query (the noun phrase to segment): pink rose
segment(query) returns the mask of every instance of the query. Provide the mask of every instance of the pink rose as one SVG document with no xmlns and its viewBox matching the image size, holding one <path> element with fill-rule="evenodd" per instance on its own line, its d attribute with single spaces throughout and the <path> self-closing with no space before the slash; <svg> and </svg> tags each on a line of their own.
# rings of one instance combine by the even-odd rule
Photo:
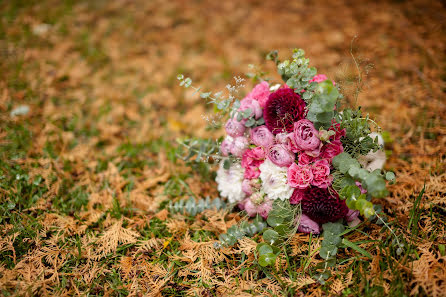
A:
<svg viewBox="0 0 446 297">
<path fill-rule="evenodd" d="M 320 156 L 322 158 L 331 160 L 334 157 L 338 155 L 344 151 L 343 148 L 342 144 L 340 140 L 334 140 L 330 143 L 326 143 L 322 148 Z"/>
<path fill-rule="evenodd" d="M 309 186 L 313 179 L 313 174 L 310 166 L 308 165 L 301 166 L 296 164 L 297 163 L 293 163 L 288 169 L 287 174 L 288 184 L 292 187 L 300 189 L 305 189 Z"/>
<path fill-rule="evenodd" d="M 253 99 L 258 101 L 260 106 L 263 108 L 265 107 L 265 104 L 270 94 L 268 82 L 264 81 L 259 84 L 257 84 L 249 94 L 248 96 Z"/>
<path fill-rule="evenodd" d="M 298 157 L 298 164 L 301 165 L 306 165 L 311 163 L 315 161 L 316 159 L 316 158 L 306 154 L 307 153 L 300 153 Z"/>
<path fill-rule="evenodd" d="M 310 82 L 315 82 L 319 83 L 324 81 L 328 79 L 326 75 L 323 74 L 319 74 L 315 76 L 308 82 L 312 83 Z M 333 83 L 334 86 L 335 84 L 335 82 L 331 82 Z"/>
<path fill-rule="evenodd" d="M 250 134 L 251 141 L 257 146 L 263 147 L 266 149 L 273 145 L 274 141 L 274 136 L 268 129 L 265 125 L 262 125 L 251 129 Z"/>
<path fill-rule="evenodd" d="M 295 156 L 291 151 L 287 150 L 285 146 L 280 144 L 276 144 L 270 148 L 267 155 L 268 159 L 276 165 L 282 167 L 287 167 L 291 165 L 294 161 L 295 160 Z"/>
<path fill-rule="evenodd" d="M 235 137 L 242 136 L 244 133 L 245 129 L 245 125 L 242 123 L 233 118 L 232 118 L 228 120 L 225 125 L 225 129 L 228 135 Z"/>
<path fill-rule="evenodd" d="M 320 234 L 321 229 L 318 223 L 310 219 L 307 215 L 303 214 L 302 214 L 300 218 L 300 219 L 298 227 L 298 231 L 303 233 L 307 233 Z M 297 221 L 298 217 L 296 220 Z"/>
<path fill-rule="evenodd" d="M 324 159 L 322 160 L 315 161 L 312 167 L 313 179 L 311 183 L 313 185 L 320 188 L 328 188 L 328 187 L 331 183 L 333 178 L 330 175 L 330 166 L 328 161 Z"/>
<path fill-rule="evenodd" d="M 305 195 L 305 190 L 295 188 L 293 192 L 291 197 L 290 198 L 290 204 L 297 204 L 301 202 Z"/>
<path fill-rule="evenodd" d="M 228 156 L 228 155 L 230 152 L 231 147 L 233 142 L 233 138 L 229 136 L 227 136 L 221 144 L 220 146 L 220 150 L 223 156 Z"/>
<path fill-rule="evenodd" d="M 256 197 L 262 195 L 261 193 L 257 192 L 252 195 L 249 199 L 247 199 L 244 205 L 244 209 L 247 213 L 249 216 L 253 217 L 257 215 L 258 214 L 262 216 L 265 220 L 268 216 L 268 215 L 272 208 L 272 201 L 270 200 L 263 200 L 263 202 L 259 204 L 255 203 L 256 200 L 260 200 L 260 198 L 263 199 L 262 197 Z"/>
<path fill-rule="evenodd" d="M 245 152 L 249 145 L 249 143 L 246 137 L 240 136 L 235 138 L 231 146 L 231 154 L 237 157 L 242 157 L 243 153 Z"/>
<path fill-rule="evenodd" d="M 280 133 L 276 135 L 276 143 L 279 143 L 285 145 L 286 148 L 290 151 L 294 153 L 296 153 L 300 150 L 299 149 L 295 143 L 293 133 Z"/>
<path fill-rule="evenodd" d="M 251 184 L 251 180 L 249 179 L 244 179 L 242 183 L 242 191 L 248 196 L 252 195 L 253 194 L 253 190 Z"/>
<path fill-rule="evenodd" d="M 262 147 L 257 147 L 253 149 L 249 149 L 245 151 L 242 157 L 241 165 L 245 169 L 244 178 L 247 179 L 251 179 L 259 177 L 260 173 L 260 171 L 258 167 L 264 162 L 265 158 L 265 153 Z"/>
<path fill-rule="evenodd" d="M 298 148 L 305 152 L 309 155 L 316 157 L 319 155 L 321 142 L 318 136 L 318 132 L 315 128 L 312 122 L 306 119 L 298 120 L 294 125 L 294 131 L 293 133 L 295 142 Z"/>
<path fill-rule="evenodd" d="M 250 115 L 255 117 L 255 119 L 260 119 L 258 118 L 262 117 L 263 112 L 261 107 L 260 106 L 259 102 L 254 99 L 247 97 L 246 97 L 240 102 L 240 106 L 239 110 L 242 111 L 249 109 L 251 110 L 251 114 Z"/>
</svg>

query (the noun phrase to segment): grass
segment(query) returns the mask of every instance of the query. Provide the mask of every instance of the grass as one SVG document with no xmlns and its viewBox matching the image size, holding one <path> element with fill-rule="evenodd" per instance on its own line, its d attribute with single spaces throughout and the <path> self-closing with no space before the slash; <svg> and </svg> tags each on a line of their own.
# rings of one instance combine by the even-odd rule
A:
<svg viewBox="0 0 446 297">
<path fill-rule="evenodd" d="M 445 284 L 440 275 L 444 272 L 446 211 L 444 207 L 445 179 L 444 120 L 444 55 L 438 51 L 438 40 L 445 40 L 438 30 L 442 23 L 434 17 L 446 13 L 443 9 L 395 2 L 372 7 L 381 18 L 370 17 L 359 27 L 363 35 L 358 42 L 363 54 L 375 57 L 379 72 L 369 80 L 370 85 L 359 98 L 364 110 L 373 111 L 386 132 L 389 155 L 387 167 L 397 173 L 398 182 L 390 187 L 390 196 L 375 203 L 383 205 L 385 217 L 393 232 L 373 222 L 364 222 L 355 230 L 345 234 L 346 244 L 338 253 L 338 264 L 325 284 L 315 283 L 313 277 L 324 270 L 324 263 L 318 255 L 321 238 L 299 235 L 284 247 L 275 268 L 260 267 L 254 248 L 259 236 L 239 242 L 235 247 L 216 250 L 212 248 L 219 234 L 244 218 L 242 213 L 209 211 L 193 216 L 168 212 L 168 203 L 190 197 L 218 196 L 213 173 L 206 164 L 192 163 L 192 168 L 177 159 L 176 138 L 191 135 L 202 137 L 214 136 L 205 126 L 201 116 L 208 111 L 205 105 L 176 85 L 176 73 L 185 71 L 207 88 L 222 89 L 231 77 L 247 71 L 244 64 L 259 63 L 259 53 L 279 46 L 283 53 L 287 47 L 307 44 L 309 55 L 319 69 L 334 73 L 338 67 L 337 57 L 349 59 L 342 51 L 349 48 L 348 35 L 344 46 L 331 37 L 333 25 L 339 22 L 348 30 L 350 16 L 369 14 L 360 3 L 335 9 L 349 16 L 333 19 L 330 4 L 305 7 L 314 16 L 304 21 L 294 11 L 302 8 L 297 7 L 273 16 L 272 26 L 286 20 L 291 28 L 302 26 L 310 35 L 303 37 L 285 28 L 274 28 L 274 39 L 265 26 L 260 37 L 245 27 L 250 22 L 258 23 L 254 14 L 241 16 L 223 5 L 216 13 L 208 3 L 194 2 L 189 5 L 136 1 L 131 3 L 74 1 L 0 1 L 0 247 L 0 289 L 2 295 L 81 295 L 218 296 L 239 295 L 296 296 L 304 295 L 363 296 L 440 296 Z M 415 44 L 407 51 L 402 37 L 408 34 L 382 26 L 390 11 L 407 11 L 391 21 L 396 28 L 402 21 L 411 31 L 411 45 L 420 35 L 425 38 L 424 49 Z M 254 11 L 264 17 L 268 8 L 241 3 L 240 12 Z M 28 114 L 12 117 L 10 112 L 22 104 L 31 108 Z M 417 24 L 419 18 L 428 18 L 423 24 L 439 23 L 426 33 Z M 438 53 L 437 65 L 425 63 L 426 53 Z M 349 81 L 356 73 L 345 70 L 338 80 Z M 396 43 L 387 49 L 383 35 L 391 35 Z M 49 23 L 48 32 L 36 33 L 36 25 Z M 210 13 L 212 20 L 195 17 L 204 9 Z M 410 17 L 418 8 L 428 12 L 415 19 Z M 380 42 L 381 46 L 370 53 L 367 49 Z M 405 67 L 411 63 L 418 64 L 415 71 Z M 244 41 L 229 46 L 231 40 Z M 298 38 L 290 44 L 289 35 Z"/>
</svg>

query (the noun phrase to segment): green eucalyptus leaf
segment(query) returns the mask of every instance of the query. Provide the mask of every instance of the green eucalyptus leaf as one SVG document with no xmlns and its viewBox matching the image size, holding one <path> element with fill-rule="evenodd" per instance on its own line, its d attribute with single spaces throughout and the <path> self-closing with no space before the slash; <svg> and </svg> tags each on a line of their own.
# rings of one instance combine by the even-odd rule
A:
<svg viewBox="0 0 446 297">
<path fill-rule="evenodd" d="M 386 180 L 390 181 L 394 181 L 395 179 L 396 178 L 394 173 L 390 171 L 388 173 L 387 171 L 385 178 L 386 176 Z"/>
<path fill-rule="evenodd" d="M 365 187 L 370 194 L 374 197 L 380 198 L 385 197 L 388 193 L 387 189 L 386 188 L 386 184 L 384 179 L 376 174 L 369 174 L 367 178 L 364 180 L 365 184 Z"/>
<path fill-rule="evenodd" d="M 271 213 L 268 215 L 267 222 L 271 227 L 275 227 L 283 223 L 284 220 L 283 217 L 272 215 L 271 216 Z"/>
<path fill-rule="evenodd" d="M 284 236 L 290 233 L 290 229 L 287 225 L 281 224 L 276 226 L 275 225 L 274 229 L 279 235 Z"/>
<path fill-rule="evenodd" d="M 272 265 L 274 265 L 275 261 L 277 256 L 276 255 L 272 253 L 267 253 L 269 254 L 264 254 L 259 257 L 259 262 L 260 266 L 265 267 Z"/>
<path fill-rule="evenodd" d="M 340 234 L 345 231 L 345 227 L 342 223 L 338 222 L 332 223 L 334 222 L 329 222 L 322 225 L 323 230 L 334 234 Z"/>
<path fill-rule="evenodd" d="M 323 259 L 327 260 L 334 257 L 336 255 L 338 248 L 334 245 L 328 245 L 320 248 L 319 254 Z"/>
<path fill-rule="evenodd" d="M 264 245 L 260 247 L 258 251 L 259 251 L 259 255 L 269 254 L 273 253 L 273 250 L 271 246 L 267 245 Z"/>
<path fill-rule="evenodd" d="M 279 237 L 279 233 L 271 229 L 266 229 L 263 234 L 263 238 L 265 241 L 266 242 L 272 245 L 278 241 Z"/>
<path fill-rule="evenodd" d="M 246 121 L 245 125 L 246 127 L 250 127 L 254 126 L 256 122 L 254 118 L 250 118 L 250 119 Z"/>
</svg>

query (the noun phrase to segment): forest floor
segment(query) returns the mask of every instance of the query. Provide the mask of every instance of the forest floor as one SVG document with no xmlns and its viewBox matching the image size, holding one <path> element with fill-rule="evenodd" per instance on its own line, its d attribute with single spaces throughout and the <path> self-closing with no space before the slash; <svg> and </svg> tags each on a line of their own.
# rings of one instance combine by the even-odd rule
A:
<svg viewBox="0 0 446 297">
<path fill-rule="evenodd" d="M 418 1 L 173 1 L 152 0 L 41 1 L 0 1 L 0 294 L 26 296 L 64 295 L 237 296 L 263 295 L 268 296 L 443 296 L 446 291 L 446 170 L 446 6 L 440 2 Z M 320 239 L 296 234 L 274 268 L 262 268 L 257 263 L 254 250 L 259 237 L 246 238 L 235 246 L 216 250 L 213 246 L 219 235 L 242 218 L 238 213 L 209 211 L 194 217 L 170 213 L 166 207 L 170 200 L 218 195 L 214 181 L 206 166 L 188 167 L 176 157 L 178 137 L 194 136 L 215 138 L 220 135 L 207 131 L 205 118 L 213 111 L 199 96 L 178 86 L 177 73 L 185 73 L 206 90 L 222 90 L 236 76 L 249 72 L 248 64 L 260 65 L 278 82 L 273 63 L 264 61 L 265 54 L 275 48 L 284 59 L 296 47 L 303 48 L 317 70 L 337 82 L 350 101 L 357 82 L 357 72 L 351 53 L 355 56 L 363 72 L 363 87 L 357 103 L 381 125 L 385 137 L 388 160 L 385 168 L 396 172 L 397 182 L 389 187 L 390 196 L 375 202 L 382 205 L 393 231 L 404 246 L 402 255 L 396 252 L 395 236 L 381 226 L 366 222 L 349 238 L 371 254 L 372 260 L 347 247 L 339 252 L 339 263 L 323 286 L 312 278 L 322 261 L 317 254 Z M 247 79 L 246 91 L 255 84 Z"/>
</svg>

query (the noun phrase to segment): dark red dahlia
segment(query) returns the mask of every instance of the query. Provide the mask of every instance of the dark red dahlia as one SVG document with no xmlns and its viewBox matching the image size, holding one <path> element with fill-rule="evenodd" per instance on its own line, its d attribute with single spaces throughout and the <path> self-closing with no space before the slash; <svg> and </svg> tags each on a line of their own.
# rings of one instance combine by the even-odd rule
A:
<svg viewBox="0 0 446 297">
<path fill-rule="evenodd" d="M 312 219 L 318 223 L 323 224 L 329 222 L 334 222 L 342 218 L 347 214 L 348 210 L 345 201 L 341 200 L 338 195 L 334 190 L 333 190 L 314 187 L 307 189 L 301 203 L 302 212 Z"/>
<path fill-rule="evenodd" d="M 305 108 L 306 105 L 303 99 L 290 88 L 284 88 L 278 90 L 270 95 L 265 105 L 264 112 L 264 118 L 266 127 L 274 134 L 285 132 L 292 132 L 294 123 L 305 118 L 306 113 Z"/>
</svg>

